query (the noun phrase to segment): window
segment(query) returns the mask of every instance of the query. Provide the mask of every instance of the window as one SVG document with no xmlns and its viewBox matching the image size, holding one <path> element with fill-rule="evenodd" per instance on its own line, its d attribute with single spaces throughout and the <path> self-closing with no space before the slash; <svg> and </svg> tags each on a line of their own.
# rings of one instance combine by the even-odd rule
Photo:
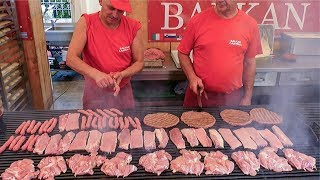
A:
<svg viewBox="0 0 320 180">
<path fill-rule="evenodd" d="M 49 22 L 53 19 L 57 22 L 70 22 L 71 20 L 71 15 L 70 0 L 41 0 L 41 5 L 43 14 L 44 22 Z"/>
</svg>

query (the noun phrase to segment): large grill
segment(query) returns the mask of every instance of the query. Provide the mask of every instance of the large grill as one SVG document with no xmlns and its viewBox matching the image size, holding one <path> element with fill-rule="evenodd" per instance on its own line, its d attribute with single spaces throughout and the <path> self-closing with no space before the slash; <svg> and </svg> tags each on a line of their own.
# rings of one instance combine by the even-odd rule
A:
<svg viewBox="0 0 320 180">
<path fill-rule="evenodd" d="M 300 170 L 294 170 L 291 172 L 278 173 L 261 168 L 257 176 L 253 177 L 244 175 L 240 169 L 236 166 L 233 172 L 227 176 L 209 175 L 201 174 L 201 176 L 189 175 L 185 175 L 181 173 L 173 173 L 168 169 L 159 176 L 144 171 L 142 167 L 138 165 L 139 158 L 149 152 L 143 149 L 139 149 L 124 151 L 131 154 L 133 157 L 131 164 L 138 166 L 138 171 L 133 173 L 125 179 L 147 179 L 151 178 L 160 179 L 174 179 L 197 178 L 211 179 L 215 178 L 219 179 L 242 178 L 271 178 L 304 177 L 318 179 L 320 166 L 319 144 L 318 144 L 315 136 L 307 126 L 304 120 L 299 119 L 299 112 L 294 108 L 290 108 L 290 111 L 284 110 L 284 112 L 288 112 L 284 117 L 285 123 L 280 126 L 289 137 L 293 141 L 294 145 L 293 149 L 314 157 L 318 161 L 316 162 L 317 170 L 313 172 L 307 172 Z M 0 144 L 3 144 L 8 137 L 13 134 L 15 130 L 24 120 L 35 119 L 39 121 L 43 121 L 53 117 L 58 117 L 59 115 L 75 111 L 64 111 L 40 111 L 18 112 L 11 112 L 5 113 L 3 118 L 7 128 L 5 134 L 0 134 Z M 45 157 L 27 152 L 18 152 L 6 151 L 0 155 L 0 173 L 4 172 L 5 169 L 9 167 L 12 162 L 26 158 L 34 160 L 36 166 L 39 163 L 41 159 Z M 178 107 L 147 107 L 149 108 L 137 109 L 130 111 L 125 111 L 125 115 L 138 116 L 141 120 L 147 113 L 162 112 L 168 112 L 176 115 L 180 117 L 183 112 L 189 110 Z M 221 120 L 219 114 L 223 109 L 230 108 L 238 109 L 248 112 L 253 108 L 259 106 L 250 106 L 248 107 L 221 107 L 206 109 L 203 110 L 212 114 L 217 120 L 217 121 L 213 128 L 227 127 L 228 128 L 235 129 Z M 100 171 L 100 168 L 96 168 L 93 176 L 77 176 L 77 178 L 87 179 L 98 178 L 106 178 L 103 172 Z M 172 155 L 174 159 L 180 155 L 175 146 L 169 141 L 169 142 L 165 150 Z M 70 169 L 68 169 L 67 172 L 56 177 L 56 179 L 73 179 L 74 177 Z M 187 149 L 201 151 L 215 151 L 215 148 L 191 147 L 186 143 Z M 231 153 L 234 152 L 226 143 L 225 149 L 218 149 L 220 150 L 231 158 Z M 66 160 L 76 153 L 89 154 L 86 152 L 83 151 L 79 152 L 68 152 L 63 155 Z M 319 121 L 319 112 L 314 114 L 318 117 L 313 117 L 309 112 L 307 121 Z M 271 126 L 263 126 L 252 122 L 249 126 L 253 126 L 258 129 L 262 129 L 267 127 L 270 129 Z M 118 152 L 124 150 L 116 149 L 116 152 L 111 154 L 103 154 L 109 158 L 113 157 Z M 181 122 L 177 125 L 180 129 L 182 128 L 187 127 Z M 57 127 L 50 135 L 58 133 Z M 152 130 L 150 127 L 143 127 L 144 130 Z M 257 155 L 259 153 L 260 149 L 253 152 Z M 267 108 L 277 111 L 278 109 L 268 107 Z M 279 151 L 278 154 L 283 157 L 283 153 Z M 301 108 L 298 109 L 300 112 Z"/>
</svg>

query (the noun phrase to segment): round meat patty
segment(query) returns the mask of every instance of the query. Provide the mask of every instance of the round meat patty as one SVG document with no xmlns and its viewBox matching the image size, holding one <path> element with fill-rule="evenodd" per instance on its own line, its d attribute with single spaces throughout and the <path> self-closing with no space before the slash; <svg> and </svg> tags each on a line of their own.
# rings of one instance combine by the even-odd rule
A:
<svg viewBox="0 0 320 180">
<path fill-rule="evenodd" d="M 220 115 L 224 121 L 234 126 L 243 126 L 251 123 L 253 121 L 250 118 L 249 113 L 243 111 L 231 109 L 224 109 L 220 114 Z"/>
<path fill-rule="evenodd" d="M 186 111 L 188 112 L 184 112 L 181 117 L 181 120 L 190 127 L 199 128 L 208 128 L 214 125 L 216 121 L 216 119 L 210 114 L 206 112 Z"/>
<path fill-rule="evenodd" d="M 259 123 L 264 124 L 278 124 L 282 123 L 283 119 L 282 116 L 281 116 L 274 112 L 268 110 L 264 108 L 255 108 L 250 111 L 250 119 Z"/>
<path fill-rule="evenodd" d="M 172 114 L 168 113 L 156 113 L 152 114 L 147 114 L 144 118 L 143 122 L 147 125 L 156 128 L 167 128 L 172 127 L 178 124 L 179 122 L 179 117 L 176 116 Z"/>
</svg>

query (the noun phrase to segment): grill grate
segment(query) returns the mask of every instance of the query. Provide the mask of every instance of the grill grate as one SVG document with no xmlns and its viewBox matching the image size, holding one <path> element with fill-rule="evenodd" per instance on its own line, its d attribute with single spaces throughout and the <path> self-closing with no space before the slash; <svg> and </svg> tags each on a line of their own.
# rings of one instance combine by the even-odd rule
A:
<svg viewBox="0 0 320 180">
<path fill-rule="evenodd" d="M 307 172 L 299 170 L 294 170 L 290 172 L 277 173 L 261 168 L 257 176 L 253 177 L 249 176 L 243 174 L 240 169 L 236 166 L 233 172 L 229 176 L 209 175 L 205 175 L 203 172 L 200 177 L 193 175 L 185 175 L 181 173 L 173 173 L 169 170 L 164 171 L 160 176 L 151 173 L 145 172 L 143 168 L 138 165 L 139 158 L 146 153 L 155 151 L 147 151 L 143 149 L 127 150 L 122 150 L 116 149 L 117 151 L 111 154 L 104 154 L 100 152 L 99 154 L 105 155 L 109 158 L 114 157 L 116 153 L 121 151 L 129 153 L 134 157 L 131 163 L 138 167 L 138 171 L 133 173 L 125 179 L 147 179 L 151 178 L 158 179 L 178 179 L 193 178 L 214 179 L 255 178 L 274 178 L 299 177 L 318 178 L 319 176 L 320 162 L 319 147 L 316 142 L 316 140 L 308 128 L 303 128 L 304 123 L 283 123 L 280 127 L 285 131 L 289 138 L 293 140 L 294 145 L 293 149 L 314 157 L 318 161 L 316 162 L 317 170 L 313 172 Z M 5 113 L 3 119 L 6 124 L 7 129 L 5 134 L 0 134 L 0 144 L 3 144 L 21 123 L 22 121 L 35 119 L 39 121 L 43 121 L 53 117 L 57 117 L 62 114 L 72 112 L 64 110 L 62 111 L 40 111 L 18 112 L 11 112 Z M 44 156 L 33 154 L 26 152 L 18 152 L 6 151 L 0 155 L 0 173 L 4 172 L 5 169 L 9 167 L 12 162 L 26 158 L 34 160 L 36 166 Z M 183 112 L 191 109 L 183 109 L 180 107 L 149 107 L 124 112 L 126 115 L 135 116 L 142 120 L 145 115 L 149 113 L 160 112 L 166 112 L 174 114 L 180 117 Z M 203 110 L 212 114 L 217 120 L 213 128 L 227 127 L 233 129 L 240 128 L 238 127 L 232 127 L 222 121 L 219 114 L 223 109 L 232 108 L 248 112 L 253 108 L 262 106 L 250 106 L 246 107 L 221 107 L 206 109 L 205 107 Z M 100 171 L 100 168 L 94 168 L 95 173 L 91 176 L 78 176 L 77 178 L 82 179 L 105 178 L 104 173 Z M 170 140 L 165 150 L 172 155 L 173 159 L 181 155 Z M 70 169 L 68 169 L 67 172 L 56 177 L 56 179 L 75 179 Z M 291 110 L 288 117 L 284 116 L 285 122 L 290 121 L 294 121 L 298 122 L 295 111 Z M 215 151 L 215 148 L 191 147 L 186 143 L 187 149 L 201 151 Z M 231 158 L 231 154 L 235 150 L 231 150 L 229 146 L 225 143 L 225 149 L 217 149 L 220 150 Z M 63 155 L 66 160 L 76 153 L 89 154 L 84 151 L 67 152 Z M 269 125 L 262 125 L 252 122 L 249 126 L 253 126 L 259 129 L 267 128 L 271 129 Z M 180 128 L 188 127 L 181 122 L 177 126 Z M 50 135 L 58 133 L 58 129 L 56 128 Z M 302 130 L 306 130 L 307 134 L 303 133 L 295 133 Z M 144 130 L 153 130 L 149 127 L 143 127 Z M 260 149 L 253 151 L 256 155 L 259 153 Z M 279 151 L 278 155 L 283 156 L 283 153 Z M 294 132 L 294 134 L 288 134 L 288 132 Z M 267 108 L 273 110 L 270 106 Z M 286 129 L 290 129 L 290 131 L 286 131 Z M 309 137 L 307 141 L 305 137 Z"/>
</svg>

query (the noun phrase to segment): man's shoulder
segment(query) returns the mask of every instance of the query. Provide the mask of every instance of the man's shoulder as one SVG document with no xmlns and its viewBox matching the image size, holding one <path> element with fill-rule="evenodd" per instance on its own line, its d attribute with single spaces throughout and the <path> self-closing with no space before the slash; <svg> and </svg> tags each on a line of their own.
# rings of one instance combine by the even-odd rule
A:
<svg viewBox="0 0 320 180">
<path fill-rule="evenodd" d="M 250 24 L 248 25 L 255 25 L 253 26 L 257 25 L 257 21 L 251 16 L 245 13 L 244 11 L 240 10 L 239 9 L 239 13 L 242 13 L 240 14 L 242 18 L 242 19 L 246 21 L 248 23 Z"/>
<path fill-rule="evenodd" d="M 123 19 L 129 24 L 133 25 L 140 24 L 140 22 L 139 21 L 134 19 L 127 16 L 123 16 Z"/>
<path fill-rule="evenodd" d="M 212 12 L 212 8 L 207 8 L 209 9 L 206 9 L 197 14 L 196 14 L 189 20 L 195 22 L 196 22 L 204 20 L 204 18 L 209 17 Z"/>
</svg>

